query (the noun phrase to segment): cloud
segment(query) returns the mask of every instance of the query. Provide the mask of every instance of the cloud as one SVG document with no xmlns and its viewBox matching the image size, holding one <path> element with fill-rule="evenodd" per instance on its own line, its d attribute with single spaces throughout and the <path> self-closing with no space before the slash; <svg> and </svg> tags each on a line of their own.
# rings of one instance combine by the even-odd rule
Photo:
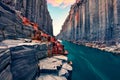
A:
<svg viewBox="0 0 120 80">
<path fill-rule="evenodd" d="M 57 7 L 66 8 L 66 7 L 71 5 L 76 2 L 74 1 L 76 0 L 47 0 L 48 4 L 50 4 L 55 7 Z"/>
</svg>

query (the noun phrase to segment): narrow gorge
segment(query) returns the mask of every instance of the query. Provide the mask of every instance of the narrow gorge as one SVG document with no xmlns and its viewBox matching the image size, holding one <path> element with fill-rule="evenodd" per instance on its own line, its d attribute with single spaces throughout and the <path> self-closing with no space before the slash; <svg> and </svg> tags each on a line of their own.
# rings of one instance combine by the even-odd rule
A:
<svg viewBox="0 0 120 80">
<path fill-rule="evenodd" d="M 120 0 L 0 0 L 0 80 L 120 80 Z"/>
</svg>

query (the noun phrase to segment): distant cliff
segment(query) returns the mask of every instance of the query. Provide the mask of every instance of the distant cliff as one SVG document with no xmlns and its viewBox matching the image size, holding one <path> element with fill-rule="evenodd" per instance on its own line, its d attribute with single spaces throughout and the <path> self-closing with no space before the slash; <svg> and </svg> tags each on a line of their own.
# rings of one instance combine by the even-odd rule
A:
<svg viewBox="0 0 120 80">
<path fill-rule="evenodd" d="M 57 37 L 60 39 L 68 40 L 73 41 L 90 42 L 110 43 L 115 42 L 120 42 L 120 23 L 119 25 L 120 19 L 120 0 L 77 0 L 76 3 L 71 6 L 71 9 L 67 18 L 64 23 L 62 27 L 62 29 L 60 33 Z"/>
<path fill-rule="evenodd" d="M 22 26 L 25 26 L 20 23 L 21 22 L 15 13 L 14 11 L 17 10 L 21 11 L 25 17 L 26 17 L 31 20 L 29 20 L 36 23 L 39 24 L 39 29 L 43 30 L 45 32 L 48 33 L 48 34 L 53 35 L 53 28 L 52 28 L 53 26 L 52 26 L 52 20 L 47 8 L 47 3 L 46 0 L 2 0 L 0 2 L 1 5 L 0 5 L 0 25 L 2 27 L 4 26 L 4 29 L 3 28 L 0 28 L 0 38 L 2 34 L 4 37 L 7 36 L 7 34 L 11 34 L 12 32 L 13 34 L 17 34 L 19 30 L 19 33 L 23 33 L 23 35 L 26 35 L 27 34 L 27 35 L 30 35 L 28 33 L 24 34 L 24 31 L 23 28 L 26 28 Z M 9 33 L 8 33 L 8 30 L 6 31 L 5 26 L 6 26 L 6 28 L 8 28 L 9 29 Z M 14 28 L 14 25 L 16 25 L 17 27 Z M 5 33 L 4 36 L 3 33 Z M 17 31 L 16 29 L 18 29 Z M 11 32 L 10 30 L 12 30 Z M 6 34 L 5 32 L 7 32 Z M 30 31 L 32 30 L 29 31 L 31 33 Z M 7 21 L 9 21 L 7 22 Z M 10 25 L 12 25 L 10 26 Z M 19 27 L 17 28 L 17 27 Z M 9 25 L 9 26 L 8 25 Z M 29 27 L 28 27 L 29 28 Z M 18 29 L 19 28 L 19 29 Z M 13 32 L 14 32 L 14 33 Z M 20 36 L 20 35 L 19 35 Z"/>
</svg>

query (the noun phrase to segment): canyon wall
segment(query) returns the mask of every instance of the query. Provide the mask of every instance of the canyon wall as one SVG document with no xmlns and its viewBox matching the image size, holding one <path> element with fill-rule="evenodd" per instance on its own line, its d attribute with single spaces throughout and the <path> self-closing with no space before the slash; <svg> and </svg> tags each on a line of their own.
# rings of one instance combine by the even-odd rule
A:
<svg viewBox="0 0 120 80">
<path fill-rule="evenodd" d="M 120 1 L 118 0 L 76 0 L 76 3 L 72 5 L 68 16 L 64 23 L 62 27 L 62 29 L 60 33 L 57 37 L 60 39 L 68 40 L 73 41 L 90 42 L 95 42 L 106 43 L 111 43 L 120 42 L 120 23 L 119 25 L 120 19 Z"/>
<path fill-rule="evenodd" d="M 21 11 L 23 15 L 24 16 L 28 18 L 31 22 L 34 22 L 38 24 L 39 25 L 39 29 L 51 35 L 53 35 L 52 21 L 51 17 L 47 8 L 47 4 L 46 0 L 1 0 L 0 3 L 0 28 L 1 26 L 0 31 L 0 37 L 3 36 L 5 37 L 7 34 L 12 34 L 10 33 L 17 34 L 19 30 L 19 33 L 23 33 L 23 34 L 24 35 L 28 34 L 26 35 L 30 35 L 31 32 L 32 34 L 31 28 L 29 27 L 24 27 L 21 22 L 22 22 L 15 13 L 16 10 Z M 29 28 L 26 30 L 24 29 L 23 31 L 23 28 Z M 24 33 L 24 32 L 26 32 L 26 31 L 28 32 L 25 34 Z M 14 26 L 17 25 L 16 27 Z M 5 29 L 8 28 L 7 30 Z M 4 33 L 6 34 L 3 34 Z M 29 32 L 29 34 L 28 33 Z"/>
</svg>

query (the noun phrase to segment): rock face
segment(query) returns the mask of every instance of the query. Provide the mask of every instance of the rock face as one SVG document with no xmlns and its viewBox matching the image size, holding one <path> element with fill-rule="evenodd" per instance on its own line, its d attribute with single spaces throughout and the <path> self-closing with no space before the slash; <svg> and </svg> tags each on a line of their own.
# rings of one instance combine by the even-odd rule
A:
<svg viewBox="0 0 120 80">
<path fill-rule="evenodd" d="M 7 40 L 3 42 L 2 41 L 3 45 L 2 46 L 6 46 L 8 47 L 1 48 L 1 45 L 0 46 L 0 66 L 1 64 L 0 69 L 0 80 L 35 80 L 39 75 L 40 70 L 39 69 L 39 65 L 38 67 L 39 60 L 40 60 L 45 57 L 47 57 L 47 50 L 48 48 L 46 44 L 37 44 L 33 43 L 35 44 L 29 43 L 23 43 L 23 41 L 15 40 L 17 41 L 13 40 Z"/>
<path fill-rule="evenodd" d="M 107 43 L 120 42 L 120 23 L 119 25 L 120 19 L 120 1 L 118 0 L 77 0 L 76 3 L 71 6 L 71 9 L 67 18 L 65 21 L 61 31 L 59 35 L 57 36 L 58 38 L 72 41 L 93 42 Z"/>
<path fill-rule="evenodd" d="M 46 0 L 1 0 L 0 3 L 0 37 L 1 37 L 0 39 L 7 37 L 8 38 L 7 36 L 9 35 L 10 36 L 16 35 L 20 37 L 20 36 L 25 37 L 29 37 L 31 34 L 33 29 L 29 28 L 31 27 L 26 27 L 23 25 L 22 24 L 20 20 L 16 14 L 15 15 L 15 10 L 18 10 L 22 12 L 24 16 L 28 18 L 31 21 L 36 23 L 39 24 L 39 29 L 40 29 L 45 32 L 51 35 L 53 35 L 52 22 L 52 20 L 47 8 L 47 4 Z M 18 34 L 20 35 L 17 35 Z"/>
<path fill-rule="evenodd" d="M 10 51 L 7 49 L 0 49 L 0 66 L 1 64 L 0 69 L 0 80 L 12 80 L 12 74 L 10 70 L 10 61 L 11 63 Z"/>
<path fill-rule="evenodd" d="M 0 43 L 0 76 L 0 80 L 71 80 L 72 71 L 72 67 L 70 63 L 69 61 L 68 63 L 68 58 L 66 56 L 60 55 L 56 56 L 48 57 L 48 49 L 52 49 L 52 44 L 40 43 L 26 43 L 22 40 L 5 40 L 1 42 Z"/>
</svg>

